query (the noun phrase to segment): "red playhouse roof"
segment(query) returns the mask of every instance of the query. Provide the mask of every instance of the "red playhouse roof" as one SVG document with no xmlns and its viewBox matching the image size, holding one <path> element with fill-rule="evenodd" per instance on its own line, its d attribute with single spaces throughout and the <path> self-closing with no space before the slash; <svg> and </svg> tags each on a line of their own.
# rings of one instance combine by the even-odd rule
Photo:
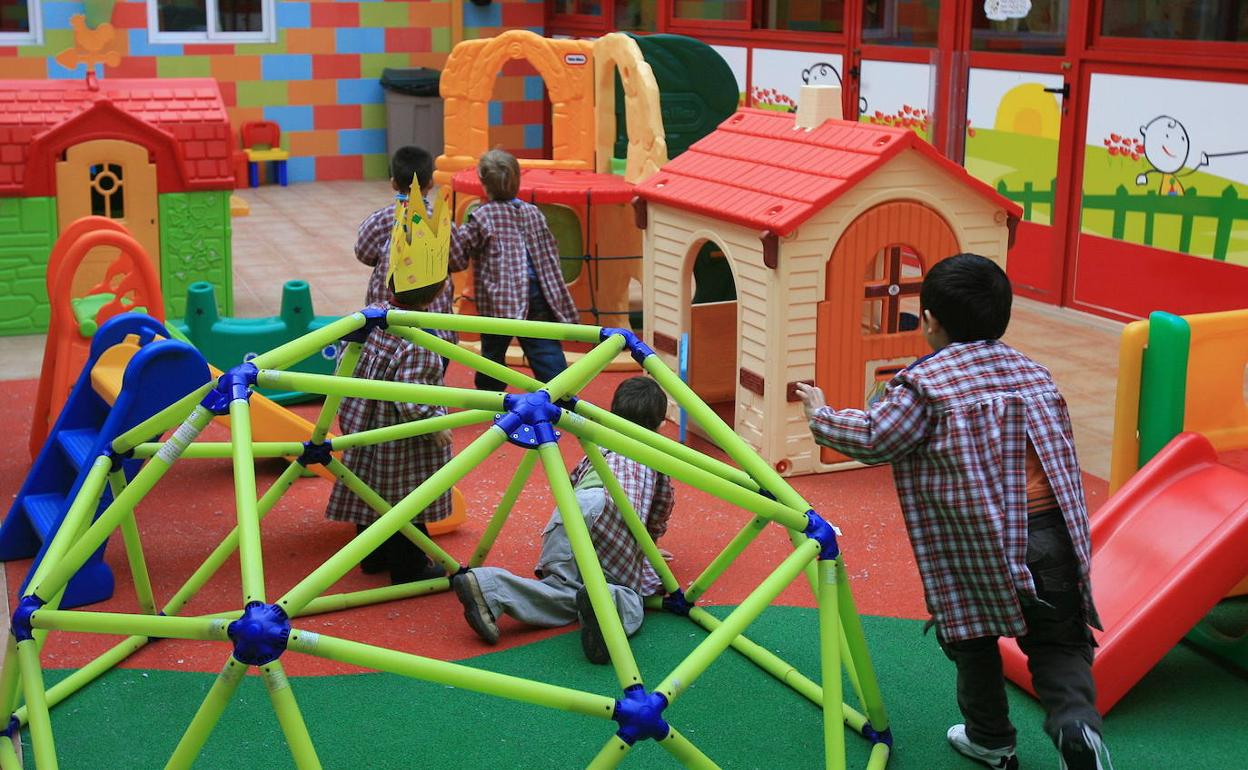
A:
<svg viewBox="0 0 1248 770">
<path fill-rule="evenodd" d="M 98 90 L 90 89 L 85 81 L 0 81 L 0 196 L 55 196 L 55 165 L 68 147 L 87 141 L 106 139 L 130 141 L 147 147 L 157 166 L 159 192 L 233 188 L 232 133 L 218 85 L 213 79 L 177 79 L 145 80 L 107 79 L 98 81 Z"/>
<path fill-rule="evenodd" d="M 635 186 L 616 175 L 569 169 L 527 168 L 521 170 L 518 198 L 535 204 L 548 203 L 569 205 L 588 204 L 612 204 L 629 203 L 635 196 Z M 482 196 L 484 191 L 474 168 L 458 171 L 452 178 L 452 188 L 458 193 Z"/>
<path fill-rule="evenodd" d="M 639 197 L 648 200 L 785 236 L 890 159 L 910 147 L 943 167 L 952 177 L 1017 219 L 1021 209 L 944 157 L 909 129 L 830 119 L 811 131 L 794 129 L 794 114 L 745 108 L 737 112 L 635 189 Z"/>
</svg>

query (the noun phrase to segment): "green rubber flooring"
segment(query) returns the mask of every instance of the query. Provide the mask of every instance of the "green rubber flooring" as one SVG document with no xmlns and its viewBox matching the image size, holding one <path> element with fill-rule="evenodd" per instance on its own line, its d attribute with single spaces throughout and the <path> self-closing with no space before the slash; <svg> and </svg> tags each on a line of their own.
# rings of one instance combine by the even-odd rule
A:
<svg viewBox="0 0 1248 770">
<path fill-rule="evenodd" d="M 614 723 L 384 674 L 293 678 L 294 690 L 324 767 L 378 770 L 417 768 L 583 768 L 613 732 Z M 1248 757 L 1248 731 L 1242 730 L 1248 683 L 1184 647 L 1177 648 L 1120 703 L 1106 721 L 1106 736 L 1118 768 L 1236 768 Z M 813 705 L 729 650 L 665 714 L 681 732 L 724 768 L 822 768 L 821 716 Z M 116 669 L 52 711 L 61 768 L 160 768 L 166 760 L 215 677 L 209 674 Z M 953 670 L 918 621 L 871 617 L 863 619 L 897 739 L 891 768 L 974 768 L 945 745 L 944 730 L 958 718 L 953 698 Z M 194 767 L 240 770 L 294 767 L 260 679 L 247 677 Z M 466 661 L 473 666 L 605 694 L 619 693 L 611 670 L 584 662 L 575 632 Z M 751 628 L 748 635 L 809 674 L 817 671 L 816 616 L 811 609 L 772 607 Z M 633 643 L 648 683 L 657 683 L 705 634 L 686 620 L 653 613 Z M 1011 688 L 1012 711 L 1020 732 L 1019 752 L 1023 767 L 1057 767 L 1057 759 L 1040 728 L 1041 709 L 1022 692 Z M 657 744 L 639 742 L 623 766 L 647 768 L 677 766 Z M 868 744 L 848 734 L 849 767 L 864 767 Z M 27 733 L 23 745 L 27 768 L 34 765 Z M 48 671 L 49 684 L 68 672 Z M 176 642 L 166 640 L 171 655 L 176 655 Z"/>
</svg>

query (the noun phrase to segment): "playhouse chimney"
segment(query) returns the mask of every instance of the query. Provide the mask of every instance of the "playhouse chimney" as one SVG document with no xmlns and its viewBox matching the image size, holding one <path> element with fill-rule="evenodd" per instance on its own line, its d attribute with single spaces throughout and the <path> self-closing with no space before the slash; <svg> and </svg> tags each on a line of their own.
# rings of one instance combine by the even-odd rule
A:
<svg viewBox="0 0 1248 770">
<path fill-rule="evenodd" d="M 829 119 L 842 119 L 841 87 L 829 85 L 803 85 L 800 92 L 799 102 L 796 114 L 795 127 L 811 131 Z"/>
</svg>

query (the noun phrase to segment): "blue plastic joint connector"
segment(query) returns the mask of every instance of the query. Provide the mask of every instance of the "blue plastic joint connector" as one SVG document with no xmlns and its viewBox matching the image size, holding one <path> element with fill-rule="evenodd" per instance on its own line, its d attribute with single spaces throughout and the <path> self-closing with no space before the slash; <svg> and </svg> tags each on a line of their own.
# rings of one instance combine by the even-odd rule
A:
<svg viewBox="0 0 1248 770">
<path fill-rule="evenodd" d="M 327 439 L 319 443 L 314 443 L 310 441 L 303 442 L 304 451 L 295 461 L 305 468 L 315 465 L 326 465 L 333 459 L 331 454 L 332 450 L 332 441 Z"/>
<path fill-rule="evenodd" d="M 30 594 L 21 598 L 11 620 L 11 632 L 18 642 L 33 640 L 32 616 L 35 612 L 44 606 L 46 602 L 34 594 Z"/>
<path fill-rule="evenodd" d="M 864 724 L 861 734 L 873 744 L 877 744 L 882 743 L 892 748 L 893 744 L 893 738 L 890 727 L 882 731 L 876 731 L 869 722 Z"/>
<path fill-rule="evenodd" d="M 12 714 L 3 734 L 11 740 L 16 740 L 20 733 L 21 723 L 17 716 Z"/>
<path fill-rule="evenodd" d="M 643 739 L 664 740 L 671 730 L 663 717 L 663 712 L 669 703 L 661 693 L 647 693 L 643 685 L 637 684 L 625 689 L 623 698 L 616 701 L 612 717 L 620 726 L 616 734 L 630 746 Z"/>
<path fill-rule="evenodd" d="M 632 330 L 618 327 L 603 327 L 600 333 L 600 339 L 604 341 L 612 336 L 619 335 L 623 336 L 626 342 L 626 346 L 630 351 L 635 361 L 640 365 L 644 365 L 644 360 L 650 356 L 655 355 L 655 351 L 640 339 Z"/>
<path fill-rule="evenodd" d="M 242 663 L 259 666 L 265 665 L 279 658 L 286 649 L 291 627 L 287 614 L 277 605 L 254 601 L 247 604 L 241 617 L 228 625 L 227 634 L 234 643 L 234 657 Z"/>
<path fill-rule="evenodd" d="M 580 399 L 576 395 L 568 396 L 554 403 L 559 407 L 570 412 L 575 411 L 575 408 Z"/>
<path fill-rule="evenodd" d="M 688 616 L 691 609 L 695 606 L 693 602 L 689 601 L 681 589 L 677 589 L 662 599 L 662 605 L 664 609 L 677 615 L 684 617 Z"/>
<path fill-rule="evenodd" d="M 536 392 L 522 395 L 507 394 L 504 399 L 505 414 L 495 416 L 495 424 L 506 433 L 508 441 L 523 448 L 532 449 L 544 444 L 557 442 L 561 434 L 553 428 L 563 414 L 559 406 L 551 402 L 549 394 L 542 389 Z"/>
<path fill-rule="evenodd" d="M 365 318 L 365 323 L 362 327 L 343 336 L 341 341 L 365 343 L 374 328 L 387 328 L 386 316 L 388 311 L 380 307 L 369 306 L 359 311 Z"/>
<path fill-rule="evenodd" d="M 837 533 L 834 527 L 812 509 L 807 511 L 808 524 L 803 532 L 806 536 L 818 542 L 821 546 L 818 558 L 822 560 L 831 560 L 837 558 L 839 554 L 839 547 L 837 541 Z"/>
<path fill-rule="evenodd" d="M 201 400 L 201 405 L 218 415 L 228 414 L 230 403 L 236 400 L 249 400 L 252 391 L 251 387 L 256 384 L 259 370 L 252 362 L 244 362 L 223 373 L 219 378 L 216 386 Z"/>
<path fill-rule="evenodd" d="M 111 464 L 110 469 L 111 472 L 116 472 L 122 469 L 124 461 L 133 457 L 134 453 L 133 448 L 123 453 L 118 453 L 110 447 L 105 449 L 103 454 L 110 459 Z"/>
</svg>

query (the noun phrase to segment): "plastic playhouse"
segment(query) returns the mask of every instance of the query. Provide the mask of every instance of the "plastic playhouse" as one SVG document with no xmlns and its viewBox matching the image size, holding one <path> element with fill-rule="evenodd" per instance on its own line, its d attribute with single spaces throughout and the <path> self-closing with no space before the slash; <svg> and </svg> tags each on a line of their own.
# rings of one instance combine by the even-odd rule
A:
<svg viewBox="0 0 1248 770">
<path fill-rule="evenodd" d="M 645 291 L 646 336 L 668 364 L 675 367 L 680 337 L 689 334 L 689 385 L 720 412 L 780 473 L 801 474 L 847 467 L 846 457 L 813 445 L 794 390 L 796 381 L 812 381 L 823 388 L 832 407 L 863 407 L 876 384 L 929 350 L 917 326 L 919 285 L 926 270 L 939 259 L 967 250 L 1004 263 L 1021 209 L 946 159 L 910 130 L 841 120 L 841 90 L 833 86 L 804 86 L 797 114 L 743 108 L 637 187 L 637 218 L 645 229 L 643 250 L 653 279 Z M 707 244 L 713 244 L 727 262 L 734 299 L 694 304 L 694 271 Z M 783 160 L 800 155 L 813 159 L 808 170 L 796 171 Z"/>
</svg>

